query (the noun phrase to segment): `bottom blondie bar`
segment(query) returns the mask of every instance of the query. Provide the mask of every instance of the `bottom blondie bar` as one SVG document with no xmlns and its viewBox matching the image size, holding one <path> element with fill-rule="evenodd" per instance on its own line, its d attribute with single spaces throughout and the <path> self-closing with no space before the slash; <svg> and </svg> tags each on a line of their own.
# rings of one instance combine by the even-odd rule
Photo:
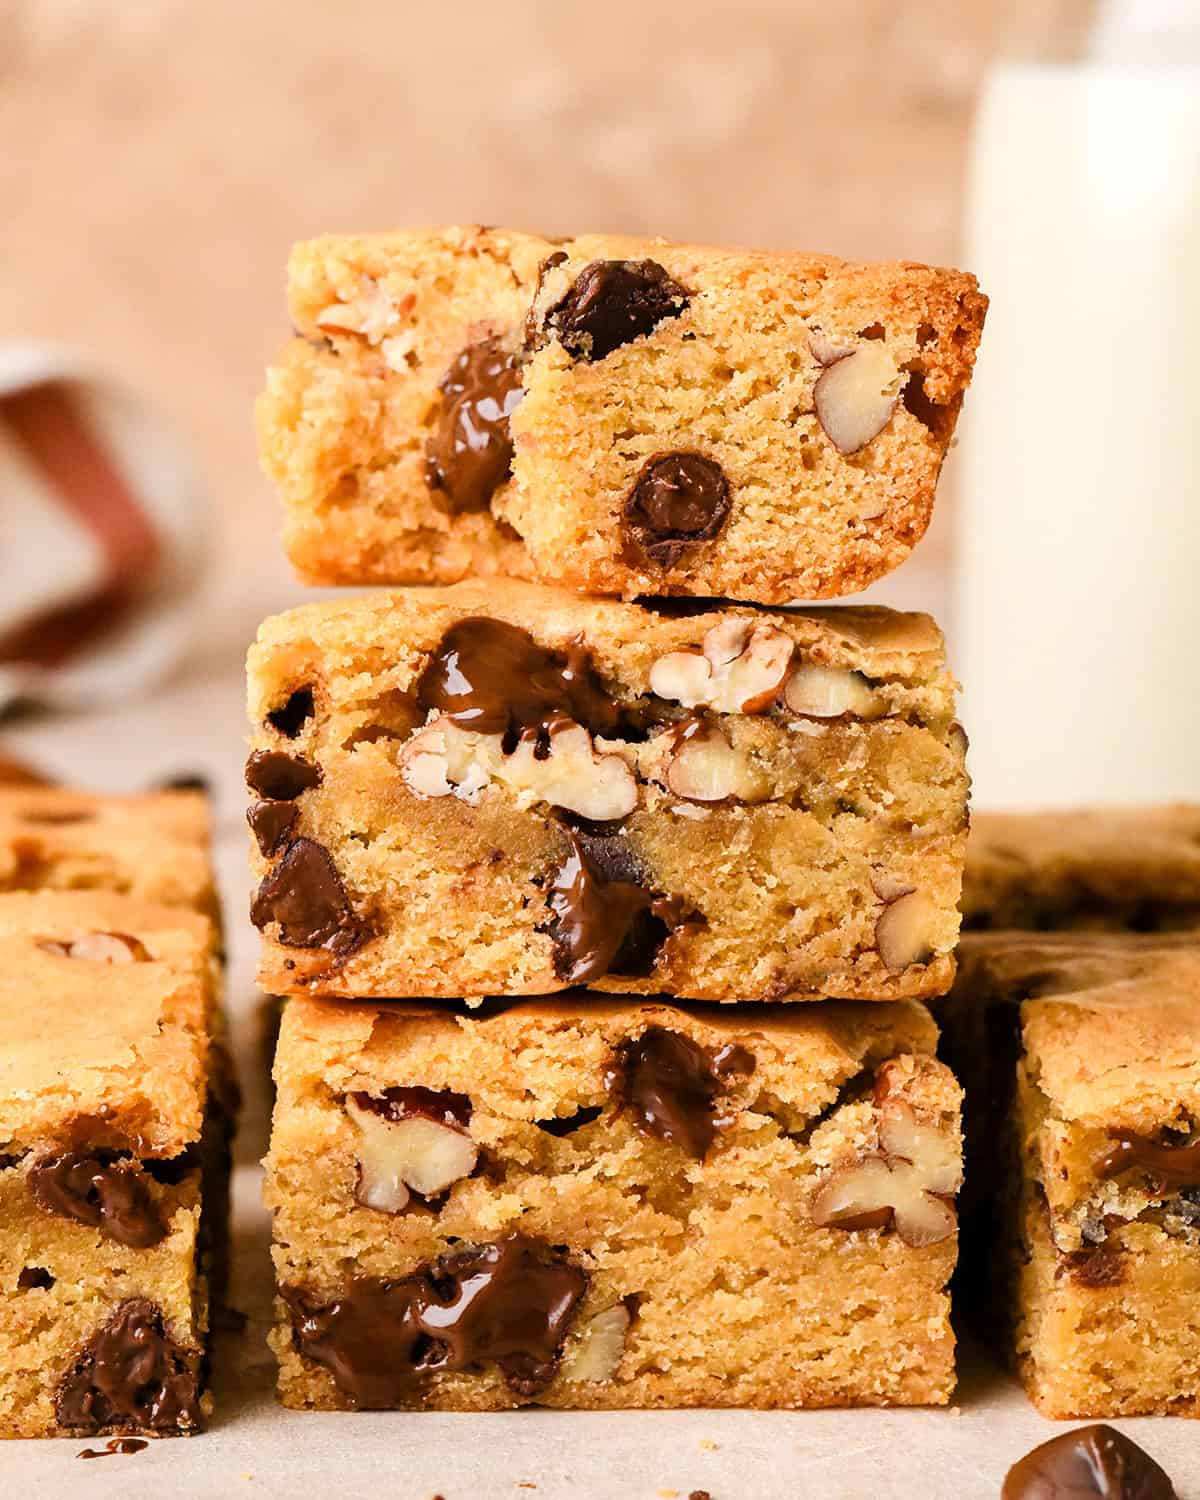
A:
<svg viewBox="0 0 1200 1500">
<path fill-rule="evenodd" d="M 217 1026 L 213 927 L 206 917 L 109 893 L 40 892 L 0 895 L 0 1437 L 193 1431 L 211 1407 L 203 1382 L 210 1299 L 219 1271 L 232 1085 Z"/>
<path fill-rule="evenodd" d="M 465 1017 L 411 1002 L 349 1003 L 294 997 L 285 1006 L 275 1072 L 278 1090 L 266 1191 L 274 1222 L 280 1399 L 289 1407 L 499 1409 L 529 1404 L 581 1408 L 716 1406 L 781 1407 L 947 1403 L 955 1382 L 947 1284 L 957 1254 L 954 1197 L 961 1177 L 958 1084 L 933 1055 L 937 1029 L 919 1002 L 727 1010 L 574 997 L 575 1001 L 523 1001 Z"/>
<path fill-rule="evenodd" d="M 939 1014 L 945 1028 L 943 1052 L 967 1088 L 967 1193 L 964 1205 L 964 1274 L 990 1280 L 970 1302 L 997 1310 L 1002 1335 L 1035 1404 L 1049 1418 L 1092 1418 L 1157 1413 L 1200 1415 L 1200 1349 L 1196 1310 L 1200 1303 L 1200 948 L 1180 939 L 1074 935 L 993 934 L 968 937 L 960 949 L 960 978 Z"/>
</svg>

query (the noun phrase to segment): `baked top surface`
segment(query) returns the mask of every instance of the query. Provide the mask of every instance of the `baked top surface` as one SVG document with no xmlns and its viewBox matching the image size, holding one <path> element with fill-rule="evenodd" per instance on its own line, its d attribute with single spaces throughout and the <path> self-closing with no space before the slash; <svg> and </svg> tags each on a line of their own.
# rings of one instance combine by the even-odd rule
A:
<svg viewBox="0 0 1200 1500">
<path fill-rule="evenodd" d="M 1024 1047 L 1030 1073 L 1055 1116 L 1080 1123 L 1151 1133 L 1184 1117 L 1200 1118 L 1200 945 L 1184 938 L 998 933 L 965 935 L 960 948 L 959 993 L 1021 1000 Z"/>
<path fill-rule="evenodd" d="M 106 893 L 42 892 L 0 895 L 0 1141 L 25 1147 L 62 1139 L 83 1120 L 89 1143 L 123 1143 L 141 1155 L 173 1155 L 199 1136 L 207 1084 L 208 1027 L 212 998 L 212 924 L 201 916 Z M 97 934 L 116 935 L 116 952 L 130 939 L 136 958 L 111 962 L 57 951 Z"/>
<path fill-rule="evenodd" d="M 0 786 L 0 843 L 29 833 L 70 844 L 93 844 L 102 850 L 127 835 L 140 837 L 152 832 L 159 837 L 204 846 L 210 838 L 210 821 L 207 797 L 196 791 L 174 791 L 127 796 L 96 795 L 56 787 L 34 786 Z"/>
</svg>

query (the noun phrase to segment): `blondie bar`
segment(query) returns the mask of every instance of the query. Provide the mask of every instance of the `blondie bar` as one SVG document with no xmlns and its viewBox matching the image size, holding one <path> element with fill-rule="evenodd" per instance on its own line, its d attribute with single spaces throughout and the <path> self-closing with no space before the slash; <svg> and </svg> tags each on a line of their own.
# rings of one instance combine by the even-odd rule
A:
<svg viewBox="0 0 1200 1500">
<path fill-rule="evenodd" d="M 856 592 L 903 561 L 928 526 L 939 474 L 971 373 L 987 303 L 970 275 L 908 263 L 857 266 L 828 256 L 724 250 L 600 235 L 558 240 L 494 229 L 457 228 L 320 239 L 294 249 L 288 296 L 298 335 L 271 372 L 257 413 L 263 461 L 286 506 L 285 545 L 302 576 L 315 583 L 449 583 L 470 575 L 506 573 L 597 594 L 688 594 L 780 603 Z"/>
<path fill-rule="evenodd" d="M 286 1002 L 275 1070 L 278 1089 L 265 1195 L 273 1210 L 281 1400 L 289 1407 L 499 1409 L 531 1403 L 576 1408 L 715 1406 L 779 1407 L 946 1403 L 955 1380 L 946 1283 L 955 1261 L 960 1089 L 933 1054 L 937 1030 L 918 1002 L 735 1011 L 587 997 L 574 1001 L 523 1001 L 472 1017 L 415 1003 L 341 1004 L 299 996 Z"/>
<path fill-rule="evenodd" d="M 41 892 L 0 896 L 0 1437 L 119 1432 L 188 1432 L 199 1427 L 211 1404 L 203 1388 L 210 1281 L 219 1269 L 232 1084 L 219 1030 L 212 925 L 204 916 L 107 893 Z"/>
<path fill-rule="evenodd" d="M 1185 941 L 1101 935 L 998 934 L 964 938 L 955 992 L 938 1008 L 945 1032 L 943 1054 L 962 1080 L 967 1094 L 968 1197 L 964 1202 L 964 1260 L 967 1271 L 988 1269 L 992 1289 L 968 1300 L 1000 1310 L 1003 1333 L 1033 1402 L 1054 1419 L 1164 1413 L 1200 1416 L 1200 1349 L 1195 1320 L 1200 1288 L 1200 948 Z"/>
<path fill-rule="evenodd" d="M 129 796 L 104 796 L 51 787 L 0 787 L 0 891 L 48 889 L 105 890 L 126 894 L 150 903 L 188 907 L 216 920 L 217 902 L 209 850 L 209 816 L 206 798 L 194 792 L 167 792 Z"/>
<path fill-rule="evenodd" d="M 1178 805 L 1124 809 L 1091 809 L 1021 814 L 974 814 L 968 847 L 963 893 L 964 927 L 970 930 L 1006 928 L 1156 931 L 1200 926 L 1200 805 Z"/>
<path fill-rule="evenodd" d="M 264 623 L 249 661 L 252 749 L 247 768 L 259 885 L 251 915 L 265 937 L 259 981 L 267 991 L 359 998 L 541 994 L 576 985 L 713 1000 L 912 997 L 942 993 L 952 977 L 968 787 L 940 634 L 928 617 L 849 608 L 778 614 L 716 606 L 664 611 L 508 582 L 399 592 L 304 607 Z"/>
</svg>

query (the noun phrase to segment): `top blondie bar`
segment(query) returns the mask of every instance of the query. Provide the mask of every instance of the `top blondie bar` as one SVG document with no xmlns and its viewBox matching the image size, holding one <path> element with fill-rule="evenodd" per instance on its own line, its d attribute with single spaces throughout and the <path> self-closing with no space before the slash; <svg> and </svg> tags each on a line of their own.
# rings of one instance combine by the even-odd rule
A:
<svg viewBox="0 0 1200 1500">
<path fill-rule="evenodd" d="M 271 371 L 257 410 L 262 461 L 285 501 L 285 548 L 302 577 L 316 584 L 451 583 L 469 575 L 511 575 L 594 594 L 722 596 L 770 604 L 854 594 L 904 561 L 929 524 L 936 485 L 970 378 L 987 304 L 972 275 L 910 263 L 860 265 L 828 256 L 716 249 L 600 234 L 562 240 L 476 226 L 324 238 L 296 246 L 289 267 L 289 304 L 297 334 Z"/>
</svg>

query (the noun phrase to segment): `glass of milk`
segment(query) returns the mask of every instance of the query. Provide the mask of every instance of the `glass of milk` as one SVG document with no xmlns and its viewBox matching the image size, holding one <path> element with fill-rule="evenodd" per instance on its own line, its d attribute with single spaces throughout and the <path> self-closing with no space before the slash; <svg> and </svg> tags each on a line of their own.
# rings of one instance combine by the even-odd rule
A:
<svg viewBox="0 0 1200 1500">
<path fill-rule="evenodd" d="M 1073 59 L 1020 58 L 999 63 L 985 80 L 971 157 L 966 261 L 992 299 L 976 375 L 963 415 L 954 636 L 978 807 L 1139 803 L 1200 796 L 1200 7 L 1194 0 L 1130 0 L 1101 7 Z"/>
</svg>

